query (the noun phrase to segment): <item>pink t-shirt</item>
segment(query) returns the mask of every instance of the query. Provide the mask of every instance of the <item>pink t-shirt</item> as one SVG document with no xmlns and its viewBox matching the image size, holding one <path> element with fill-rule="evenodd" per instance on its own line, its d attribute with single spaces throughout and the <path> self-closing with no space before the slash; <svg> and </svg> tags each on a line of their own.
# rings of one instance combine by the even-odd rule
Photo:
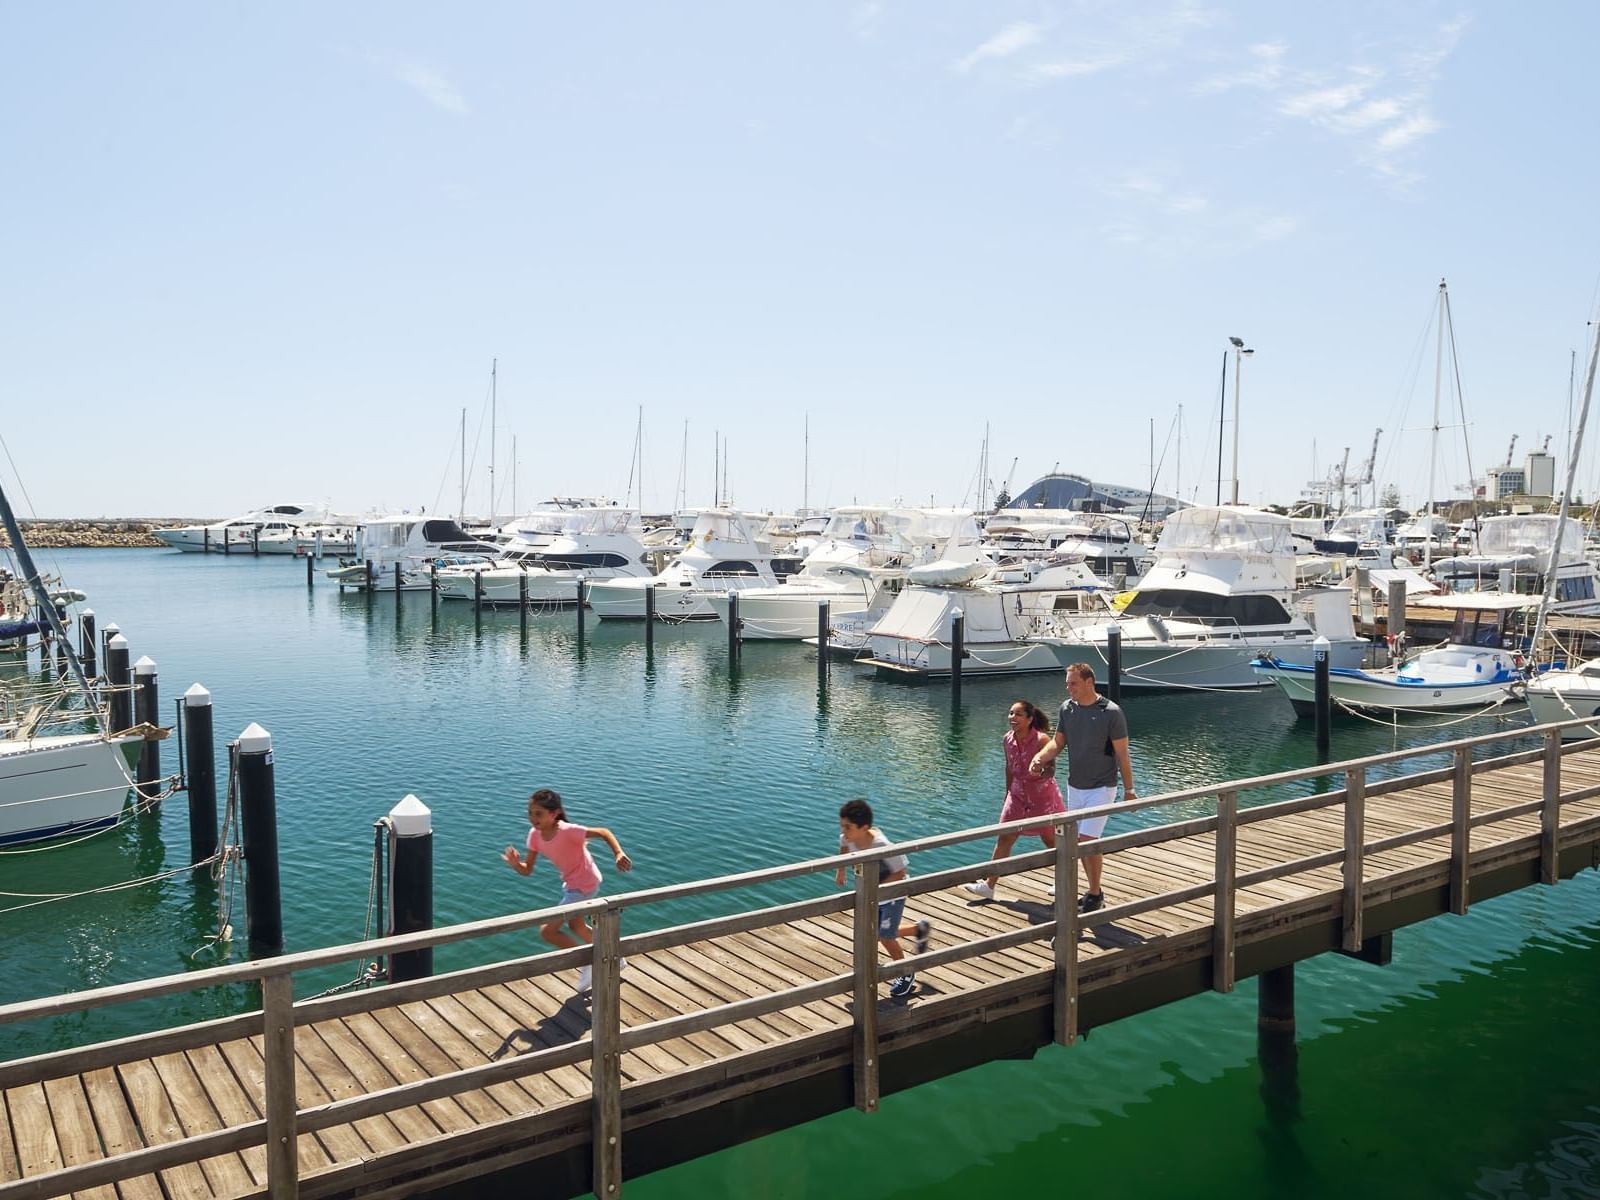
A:
<svg viewBox="0 0 1600 1200">
<path fill-rule="evenodd" d="M 531 855 L 545 855 L 559 871 L 564 887 L 585 893 L 591 893 L 600 886 L 601 874 L 587 846 L 588 828 L 563 821 L 558 823 L 556 834 L 547 840 L 536 827 L 531 827 L 526 845 Z"/>
</svg>

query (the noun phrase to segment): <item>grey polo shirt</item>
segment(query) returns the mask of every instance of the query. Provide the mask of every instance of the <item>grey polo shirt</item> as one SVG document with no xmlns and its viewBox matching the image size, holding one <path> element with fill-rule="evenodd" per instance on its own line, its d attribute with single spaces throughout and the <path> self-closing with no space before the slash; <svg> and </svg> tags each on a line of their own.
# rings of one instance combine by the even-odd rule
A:
<svg viewBox="0 0 1600 1200">
<path fill-rule="evenodd" d="M 1069 699 L 1060 706 L 1057 726 L 1065 736 L 1069 764 L 1068 785 L 1080 789 L 1114 786 L 1118 783 L 1118 768 L 1112 742 L 1129 737 L 1126 719 L 1121 707 L 1100 696 L 1095 702 L 1083 707 Z"/>
</svg>

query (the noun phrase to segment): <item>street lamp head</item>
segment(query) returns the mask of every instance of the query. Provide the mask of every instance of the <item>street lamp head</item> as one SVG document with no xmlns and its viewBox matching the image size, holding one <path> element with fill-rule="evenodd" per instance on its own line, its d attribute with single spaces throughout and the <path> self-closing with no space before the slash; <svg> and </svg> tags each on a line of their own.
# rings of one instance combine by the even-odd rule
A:
<svg viewBox="0 0 1600 1200">
<path fill-rule="evenodd" d="M 1254 352 L 1252 348 L 1244 348 L 1239 352 L 1244 356 L 1251 356 Z"/>
<path fill-rule="evenodd" d="M 1238 337 L 1230 337 L 1229 340 L 1234 347 L 1239 349 L 1243 349 L 1244 343 L 1242 339 Z"/>
</svg>

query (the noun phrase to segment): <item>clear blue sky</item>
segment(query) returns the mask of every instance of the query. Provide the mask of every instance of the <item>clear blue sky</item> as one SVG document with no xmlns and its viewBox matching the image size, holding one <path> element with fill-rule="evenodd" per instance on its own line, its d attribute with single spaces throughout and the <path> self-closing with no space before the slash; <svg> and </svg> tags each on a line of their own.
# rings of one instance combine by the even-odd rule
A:
<svg viewBox="0 0 1600 1200">
<path fill-rule="evenodd" d="M 710 501 L 713 430 L 728 437 L 735 501 L 790 510 L 802 501 L 802 419 L 810 413 L 812 502 L 970 501 L 986 421 L 997 485 L 1017 458 L 1016 487 L 1053 466 L 1130 485 L 1147 479 L 1151 421 L 1159 450 L 1183 405 L 1182 491 L 1214 495 L 1219 367 L 1230 334 L 1257 350 L 1242 372 L 1241 474 L 1245 499 L 1288 500 L 1350 445 L 1353 475 L 1383 426 L 1376 474 L 1417 501 L 1425 490 L 1434 370 L 1430 323 L 1439 278 L 1449 278 L 1474 469 L 1565 433 L 1571 351 L 1584 367 L 1597 284 L 1594 5 L 886 3 L 532 4 L 10 4 L 0 38 L 1 389 L 5 439 L 39 515 L 228 514 L 265 501 L 325 498 L 341 508 L 455 506 L 460 411 L 477 446 L 470 508 L 487 509 L 487 431 L 481 433 L 491 359 L 499 358 L 501 512 L 509 505 L 510 437 L 517 436 L 519 501 L 554 493 L 624 493 L 638 405 L 644 407 L 646 508 L 674 502 L 686 419 L 690 503 Z M 1439 469 L 1441 496 L 1468 477 L 1458 430 Z M 1160 487 L 1177 486 L 1169 448 Z"/>
</svg>

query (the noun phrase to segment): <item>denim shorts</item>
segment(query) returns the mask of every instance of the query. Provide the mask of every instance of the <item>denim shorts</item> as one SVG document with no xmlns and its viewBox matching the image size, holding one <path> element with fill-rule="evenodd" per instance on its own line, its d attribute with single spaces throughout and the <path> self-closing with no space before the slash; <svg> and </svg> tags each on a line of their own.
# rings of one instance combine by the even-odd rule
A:
<svg viewBox="0 0 1600 1200">
<path fill-rule="evenodd" d="M 598 886 L 587 893 L 563 885 L 560 904 L 564 906 L 592 899 L 598 892 Z"/>
<path fill-rule="evenodd" d="M 906 902 L 904 896 L 892 900 L 880 902 L 878 906 L 878 935 L 880 939 L 893 939 L 897 937 Z"/>
</svg>

